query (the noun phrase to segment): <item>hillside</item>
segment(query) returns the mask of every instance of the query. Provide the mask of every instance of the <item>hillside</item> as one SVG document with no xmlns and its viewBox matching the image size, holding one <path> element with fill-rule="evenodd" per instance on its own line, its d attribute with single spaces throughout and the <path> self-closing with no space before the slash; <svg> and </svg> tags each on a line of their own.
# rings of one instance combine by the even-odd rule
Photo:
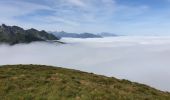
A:
<svg viewBox="0 0 170 100">
<path fill-rule="evenodd" d="M 36 41 L 40 41 L 53 40 L 58 40 L 60 39 L 52 34 L 50 34 L 45 31 L 39 31 L 35 29 L 31 28 L 33 29 L 24 30 L 23 28 L 16 26 L 8 26 L 4 24 L 3 23 L 0 27 L 0 43 L 6 43 L 11 45 L 21 43 L 28 43 Z"/>
<path fill-rule="evenodd" d="M 38 65 L 8 65 L 4 66 L 0 66 L 0 96 L 1 100 L 169 100 L 170 98 L 170 93 L 162 92 L 158 90 L 152 88 L 148 86 L 132 82 L 125 80 L 119 80 L 114 78 L 97 75 L 91 73 L 87 73 L 79 71 L 61 68 L 55 67 L 46 66 Z"/>
</svg>

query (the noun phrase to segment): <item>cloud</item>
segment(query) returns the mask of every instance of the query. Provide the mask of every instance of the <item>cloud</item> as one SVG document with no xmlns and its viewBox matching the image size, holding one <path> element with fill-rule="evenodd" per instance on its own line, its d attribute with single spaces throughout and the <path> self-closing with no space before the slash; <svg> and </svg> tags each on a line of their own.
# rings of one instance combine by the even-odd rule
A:
<svg viewBox="0 0 170 100">
<path fill-rule="evenodd" d="M 40 30 L 45 29 L 49 31 L 53 31 L 64 30 L 70 32 L 90 32 L 97 33 L 105 31 L 114 33 L 127 34 L 139 34 L 137 33 L 144 34 L 142 33 L 152 34 L 158 32 L 164 32 L 163 30 L 167 31 L 166 34 L 170 33 L 169 28 L 167 29 L 168 19 L 165 15 L 169 16 L 169 10 L 164 8 L 157 10 L 159 8 L 157 3 L 154 6 L 154 3 L 137 1 L 131 2 L 127 0 L 14 0 L 16 1 L 10 0 L 0 0 L 0 23 L 5 23 L 11 25 L 18 25 L 27 28 L 33 27 Z M 152 24 L 152 22 L 160 23 L 161 22 L 166 22 L 161 24 L 167 27 L 162 27 L 158 25 Z M 149 27 L 154 30 L 150 31 L 141 27 Z M 164 3 L 158 0 L 156 3 L 161 2 L 159 3 L 163 6 Z M 156 19 L 154 22 L 152 18 Z"/>
<path fill-rule="evenodd" d="M 35 24 L 32 26 L 39 26 L 39 25 L 35 23 L 44 24 L 48 27 L 49 24 L 55 25 L 60 27 L 66 25 L 64 26 L 69 26 L 74 28 L 75 31 L 77 26 L 79 29 L 83 29 L 83 27 L 87 27 L 86 25 L 90 24 L 94 26 L 104 24 L 104 22 L 108 21 L 113 15 L 116 8 L 116 4 L 115 0 L 46 0 L 38 1 L 26 0 L 20 1 L 22 0 L 16 0 L 15 2 L 10 0 L 6 0 L 8 1 L 0 1 L 0 6 L 1 10 L 0 11 L 2 15 L 0 15 L 0 18 L 4 20 L 0 20 L 1 23 L 14 24 L 18 25 L 18 24 L 24 27 L 26 27 L 24 26 L 31 27 L 27 25 Z M 37 28 L 41 28 L 42 30 L 42 27 L 34 27 Z M 47 11 L 52 13 L 46 13 Z M 39 12 L 41 11 L 41 15 Z M 57 29 L 52 29 L 55 30 Z"/>
<path fill-rule="evenodd" d="M 39 29 L 44 29 L 37 24 L 37 23 L 45 25 L 46 25 L 48 31 L 52 28 L 49 29 L 49 24 L 57 26 L 59 28 L 63 27 L 63 31 L 69 29 L 65 27 L 73 27 L 71 28 L 75 30 L 78 29 L 83 29 L 83 27 L 88 27 L 85 25 L 89 24 L 94 25 L 104 22 L 104 20 L 108 18 L 112 14 L 114 10 L 115 2 L 112 1 L 114 0 L 56 0 L 50 0 L 51 4 L 49 6 L 49 1 L 45 0 L 42 0 L 43 3 L 35 2 L 31 0 L 26 1 L 26 0 L 21 1 L 21 0 L 14 1 L 1 1 L 1 9 L 0 11 L 2 15 L 1 14 L 0 18 L 4 20 L 0 20 L 1 23 L 14 24 L 19 25 L 25 27 L 30 27 L 30 25 L 32 25 Z M 51 29 L 53 30 L 57 30 L 57 28 L 55 29 Z M 4 9 L 6 10 L 1 10 Z"/>
<path fill-rule="evenodd" d="M 50 10 L 51 8 L 47 6 L 40 5 L 32 3 L 25 2 L 19 1 L 14 2 L 16 1 L 5 1 L 7 2 L 0 1 L 1 2 L 0 4 L 0 8 L 1 16 L 8 17 L 18 16 L 25 15 L 30 13 L 35 12 L 38 10 Z"/>
<path fill-rule="evenodd" d="M 67 1 L 77 6 L 79 6 L 84 7 L 85 5 L 85 3 L 81 0 L 69 0 Z"/>
<path fill-rule="evenodd" d="M 17 0 L 16 1 L 8 0 L 6 1 L 0 1 L 0 23 L 5 23 L 11 25 L 19 25 L 23 26 L 22 25 L 27 23 L 23 23 L 17 20 L 16 17 L 27 15 L 31 13 L 35 13 L 40 10 L 53 10 L 50 7 L 46 6 L 33 3 L 26 2 Z"/>
<path fill-rule="evenodd" d="M 119 78 L 127 79 L 133 81 L 147 84 L 162 90 L 166 90 L 170 91 L 170 85 L 169 87 L 170 81 L 168 79 L 170 75 L 169 71 L 170 69 L 169 64 L 170 66 L 169 58 L 170 60 L 170 37 L 128 37 L 125 36 L 121 37 L 108 38 L 96 39 L 65 39 L 61 40 L 69 43 L 64 45 L 60 45 L 45 43 L 38 42 L 25 45 L 23 44 L 16 45 L 14 46 L 0 45 L 0 65 L 9 64 L 41 64 L 57 66 L 85 71 L 109 76 L 113 76 Z"/>
</svg>

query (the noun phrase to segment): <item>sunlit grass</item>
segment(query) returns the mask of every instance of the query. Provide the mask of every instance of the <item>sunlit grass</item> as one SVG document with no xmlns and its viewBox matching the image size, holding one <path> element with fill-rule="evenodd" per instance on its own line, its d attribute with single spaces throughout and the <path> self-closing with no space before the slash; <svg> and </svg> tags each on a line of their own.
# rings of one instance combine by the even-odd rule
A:
<svg viewBox="0 0 170 100">
<path fill-rule="evenodd" d="M 169 100 L 170 98 L 170 93 L 163 92 L 144 85 L 128 81 L 129 80 L 120 80 L 113 78 L 97 75 L 95 75 L 91 73 L 87 73 L 79 71 L 66 69 L 55 67 L 46 66 L 38 65 L 8 65 L 0 67 L 0 96 L 1 100 Z"/>
</svg>

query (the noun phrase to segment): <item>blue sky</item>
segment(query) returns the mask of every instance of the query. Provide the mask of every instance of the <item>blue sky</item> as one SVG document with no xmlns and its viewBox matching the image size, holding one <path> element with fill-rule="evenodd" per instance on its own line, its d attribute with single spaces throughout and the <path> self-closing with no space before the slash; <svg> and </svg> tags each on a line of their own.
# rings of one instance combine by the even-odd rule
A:
<svg viewBox="0 0 170 100">
<path fill-rule="evenodd" d="M 108 32 L 126 35 L 170 35 L 170 0 L 0 0 L 0 23 L 4 23 L 8 25 L 17 25 L 26 28 L 30 28 L 32 27 L 41 30 L 53 31 L 57 31 L 78 32 L 76 33 L 87 32 L 97 33 L 104 32 Z"/>
</svg>

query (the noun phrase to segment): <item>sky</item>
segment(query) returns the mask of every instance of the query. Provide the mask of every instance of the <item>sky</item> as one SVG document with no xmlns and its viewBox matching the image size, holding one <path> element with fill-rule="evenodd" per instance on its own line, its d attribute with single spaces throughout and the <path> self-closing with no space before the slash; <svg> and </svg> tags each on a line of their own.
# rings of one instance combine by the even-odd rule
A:
<svg viewBox="0 0 170 100">
<path fill-rule="evenodd" d="M 170 0 L 0 0 L 0 22 L 8 25 L 17 25 L 24 28 L 35 28 L 40 30 L 53 31 L 61 31 L 81 33 L 85 32 L 98 33 L 103 32 L 107 32 L 124 35 L 170 35 Z"/>
</svg>

